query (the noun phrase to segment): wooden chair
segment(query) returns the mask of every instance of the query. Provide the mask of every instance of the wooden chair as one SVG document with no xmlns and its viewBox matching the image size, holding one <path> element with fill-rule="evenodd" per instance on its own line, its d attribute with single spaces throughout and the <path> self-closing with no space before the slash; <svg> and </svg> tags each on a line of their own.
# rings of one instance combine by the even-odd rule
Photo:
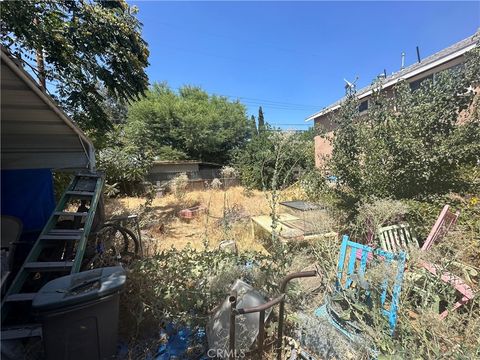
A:
<svg viewBox="0 0 480 360">
<path fill-rule="evenodd" d="M 455 224 L 460 214 L 459 210 L 458 212 L 453 213 L 449 211 L 449 205 L 445 205 L 430 232 L 427 238 L 421 248 L 422 251 L 428 251 L 434 243 L 441 240 Z"/>
<path fill-rule="evenodd" d="M 382 250 L 396 253 L 402 250 L 407 250 L 411 247 L 419 248 L 419 243 L 415 236 L 412 232 L 408 224 L 402 224 L 398 225 L 395 225 L 379 228 L 377 234 Z"/>
<path fill-rule="evenodd" d="M 409 246 L 419 247 L 417 239 L 412 234 L 408 225 L 396 225 L 380 228 L 378 234 L 382 248 L 392 252 L 396 252 L 401 249 L 407 251 Z M 441 280 L 454 288 L 459 292 L 461 296 L 460 300 L 456 302 L 450 310 L 453 311 L 465 304 L 469 301 L 473 299 L 474 295 L 473 289 L 461 278 L 447 271 L 442 270 L 439 266 L 423 260 L 420 265 L 434 275 L 440 277 Z M 430 232 L 427 238 L 420 249 L 422 251 L 427 251 L 432 247 L 434 243 L 442 240 L 451 228 L 455 225 L 460 213 L 459 211 L 452 213 L 449 209 L 449 205 L 445 205 Z M 445 310 L 439 315 L 443 320 L 448 314 L 449 310 Z"/>
<path fill-rule="evenodd" d="M 411 247 L 420 248 L 418 241 L 413 232 L 408 224 L 401 224 L 378 228 L 377 235 L 381 248 L 386 251 L 396 252 L 400 250 L 407 250 Z M 422 251 L 426 251 L 430 249 L 434 243 L 441 240 L 455 224 L 459 216 L 460 212 L 453 213 L 449 211 L 449 205 L 445 205 L 421 248 Z"/>
<path fill-rule="evenodd" d="M 444 282 L 450 285 L 454 288 L 461 294 L 461 298 L 456 302 L 450 310 L 445 310 L 440 314 L 440 318 L 443 319 L 448 315 L 449 311 L 453 311 L 457 309 L 465 304 L 474 298 L 475 294 L 473 290 L 464 280 L 457 276 L 447 271 L 442 270 L 439 266 L 428 262 L 421 262 L 421 266 L 427 270 L 434 275 L 439 277 Z"/>
</svg>

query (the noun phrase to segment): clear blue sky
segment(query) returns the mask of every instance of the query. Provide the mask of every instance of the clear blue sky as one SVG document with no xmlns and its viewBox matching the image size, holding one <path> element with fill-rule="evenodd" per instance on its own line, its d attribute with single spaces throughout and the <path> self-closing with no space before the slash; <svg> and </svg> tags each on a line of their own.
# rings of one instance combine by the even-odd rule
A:
<svg viewBox="0 0 480 360">
<path fill-rule="evenodd" d="M 263 105 L 266 121 L 284 128 L 306 129 L 304 118 L 344 96 L 344 78 L 352 80 L 359 75 L 358 88 L 371 84 L 372 79 L 386 68 L 387 74 L 399 70 L 402 50 L 406 52 L 406 65 L 416 62 L 416 45 L 420 47 L 421 56 L 425 57 L 473 34 L 480 26 L 480 2 L 177 2 L 130 1 L 139 8 L 138 16 L 143 25 L 143 35 L 150 48 L 150 65 L 147 71 L 151 82 L 167 81 L 174 89 L 186 84 L 200 86 L 209 93 L 236 97 L 248 106 L 248 113 L 256 115 L 259 105 Z"/>
</svg>

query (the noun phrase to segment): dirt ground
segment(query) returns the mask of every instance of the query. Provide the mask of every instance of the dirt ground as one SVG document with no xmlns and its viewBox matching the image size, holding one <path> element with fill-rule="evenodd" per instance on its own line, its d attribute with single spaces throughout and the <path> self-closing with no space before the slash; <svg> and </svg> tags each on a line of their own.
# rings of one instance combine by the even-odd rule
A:
<svg viewBox="0 0 480 360">
<path fill-rule="evenodd" d="M 223 240 L 236 239 L 238 250 L 250 250 L 265 251 L 261 243 L 254 240 L 250 221 L 250 217 L 264 214 L 268 215 L 270 211 L 266 195 L 259 191 L 246 191 L 241 187 L 232 187 L 225 192 L 221 190 L 193 191 L 180 198 L 170 194 L 156 199 L 147 207 L 147 198 L 129 197 L 107 200 L 106 205 L 107 217 L 131 214 L 139 214 L 144 246 L 148 254 L 152 254 L 173 247 L 181 249 L 188 245 L 202 250 L 207 242 L 209 247 L 215 247 Z M 179 210 L 202 204 L 206 211 L 196 218 L 189 221 L 183 220 L 178 217 Z M 228 211 L 226 218 L 228 219 L 227 224 L 223 220 L 224 211 Z"/>
</svg>

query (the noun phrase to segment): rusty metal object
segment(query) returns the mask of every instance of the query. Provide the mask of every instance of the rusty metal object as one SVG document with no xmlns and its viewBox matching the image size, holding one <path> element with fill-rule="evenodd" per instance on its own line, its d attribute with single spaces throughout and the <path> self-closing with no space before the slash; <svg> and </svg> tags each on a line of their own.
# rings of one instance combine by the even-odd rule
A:
<svg viewBox="0 0 480 360">
<path fill-rule="evenodd" d="M 196 206 L 179 211 L 178 215 L 181 219 L 186 220 L 190 220 L 197 217 L 201 214 L 206 212 L 207 209 L 203 206 L 201 205 L 197 205 L 199 206 Z"/>
<path fill-rule="evenodd" d="M 288 284 L 292 279 L 307 277 L 313 277 L 318 275 L 317 271 L 313 270 L 311 271 L 296 272 L 288 275 L 282 280 L 280 287 L 280 295 L 273 299 L 261 305 L 254 307 L 236 309 L 237 299 L 237 294 L 235 290 L 231 292 L 229 299 L 231 306 L 229 332 L 229 359 L 235 359 L 235 324 L 236 316 L 239 315 L 259 312 L 259 331 L 257 339 L 257 350 L 261 358 L 263 350 L 263 345 L 265 334 L 265 311 L 270 308 L 280 303 L 279 314 L 279 319 L 276 346 L 277 359 L 281 360 L 282 354 L 283 331 L 283 327 L 285 308 L 285 292 Z"/>
<path fill-rule="evenodd" d="M 229 300 L 231 308 L 230 315 L 229 341 L 229 359 L 232 359 L 231 360 L 235 359 L 235 319 L 236 313 L 237 295 L 237 291 L 233 289 L 230 295 Z"/>
</svg>

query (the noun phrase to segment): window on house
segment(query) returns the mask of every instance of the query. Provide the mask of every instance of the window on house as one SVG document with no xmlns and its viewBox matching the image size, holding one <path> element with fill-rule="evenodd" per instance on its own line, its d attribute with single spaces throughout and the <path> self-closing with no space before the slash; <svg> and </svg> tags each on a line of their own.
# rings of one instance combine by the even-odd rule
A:
<svg viewBox="0 0 480 360">
<path fill-rule="evenodd" d="M 409 84 L 412 91 L 414 91 L 420 88 L 422 83 L 423 82 L 428 79 L 432 80 L 433 82 L 434 75 L 432 74 L 427 76 L 426 76 L 417 80 L 413 81 Z"/>
<path fill-rule="evenodd" d="M 358 108 L 359 112 L 362 112 L 367 110 L 368 108 L 368 100 L 365 100 L 360 103 Z"/>
</svg>

